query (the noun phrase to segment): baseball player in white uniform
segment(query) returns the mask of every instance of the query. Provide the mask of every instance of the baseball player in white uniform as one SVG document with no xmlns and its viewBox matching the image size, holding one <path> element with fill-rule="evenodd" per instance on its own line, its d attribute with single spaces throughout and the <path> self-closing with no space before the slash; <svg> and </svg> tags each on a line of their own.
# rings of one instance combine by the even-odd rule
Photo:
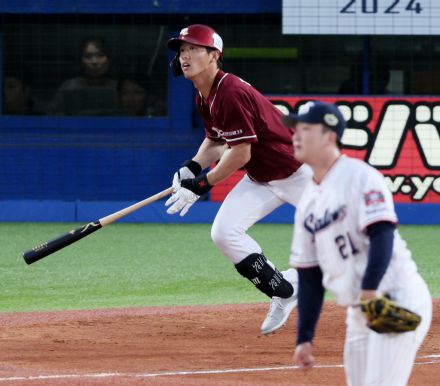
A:
<svg viewBox="0 0 440 386">
<path fill-rule="evenodd" d="M 420 275 L 408 249 L 396 228 L 397 219 L 391 194 L 381 173 L 362 161 L 341 155 L 340 142 L 346 122 L 336 105 L 319 102 L 309 102 L 301 107 L 298 114 L 291 116 L 290 126 L 294 127 L 293 144 L 296 157 L 311 166 L 314 176 L 308 183 L 297 207 L 290 265 L 297 268 L 299 279 L 297 340 L 294 358 L 298 365 L 306 369 L 313 367 L 312 342 L 324 297 L 325 289 L 332 291 L 338 304 L 347 308 L 344 360 L 347 384 L 353 386 L 375 385 L 392 386 L 407 385 L 416 354 L 430 326 L 432 314 L 432 300 L 426 284 Z M 377 333 L 368 328 L 366 319 L 357 305 L 361 300 L 373 298 L 386 293 L 395 302 L 421 316 L 421 323 L 414 331 L 399 333 Z"/>
<path fill-rule="evenodd" d="M 310 169 L 295 160 L 290 136 L 283 123 L 283 115 L 272 103 L 249 84 L 235 75 L 222 71 L 223 43 L 221 38 L 210 26 L 195 24 L 182 29 L 178 37 L 169 40 L 168 47 L 177 53 L 171 64 L 174 75 L 182 75 L 193 83 L 196 89 L 195 103 L 205 125 L 205 139 L 192 159 L 185 162 L 175 174 L 173 180 L 174 193 L 166 203 L 169 214 L 179 213 L 182 217 L 199 197 L 240 168 L 245 168 L 246 174 L 225 199 L 213 223 L 211 234 L 213 241 L 234 265 L 238 273 L 252 282 L 256 288 L 272 299 L 268 314 L 261 327 L 261 333 L 267 334 L 281 328 L 296 305 L 297 272 L 292 268 L 281 273 L 264 254 L 262 247 L 246 232 L 252 225 L 286 202 L 295 205 L 298 201 L 308 177 L 311 173 Z M 206 174 L 200 172 L 218 161 L 217 165 Z"/>
</svg>

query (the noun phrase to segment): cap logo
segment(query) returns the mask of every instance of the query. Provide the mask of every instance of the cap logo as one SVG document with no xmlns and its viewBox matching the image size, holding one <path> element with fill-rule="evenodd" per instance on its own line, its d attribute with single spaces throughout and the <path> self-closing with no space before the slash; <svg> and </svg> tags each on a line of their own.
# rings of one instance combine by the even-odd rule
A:
<svg viewBox="0 0 440 386">
<path fill-rule="evenodd" d="M 339 119 L 334 114 L 330 113 L 324 115 L 324 121 L 327 125 L 332 127 L 337 125 L 339 123 Z"/>
<path fill-rule="evenodd" d="M 222 39 L 218 34 L 214 32 L 213 35 L 213 43 L 214 47 L 218 49 L 221 53 L 223 48 L 223 43 Z"/>
<path fill-rule="evenodd" d="M 180 32 L 180 36 L 181 35 L 183 36 L 188 35 L 189 31 L 188 33 L 188 27 L 183 28 Z"/>
<path fill-rule="evenodd" d="M 300 106 L 298 111 L 298 115 L 303 115 L 307 114 L 314 105 L 314 102 L 308 102 Z"/>
</svg>

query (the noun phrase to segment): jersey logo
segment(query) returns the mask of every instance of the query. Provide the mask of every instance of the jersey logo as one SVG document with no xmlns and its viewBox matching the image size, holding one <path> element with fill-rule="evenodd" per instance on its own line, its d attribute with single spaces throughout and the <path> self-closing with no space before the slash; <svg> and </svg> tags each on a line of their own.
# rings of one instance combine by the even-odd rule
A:
<svg viewBox="0 0 440 386">
<path fill-rule="evenodd" d="M 315 218 L 313 213 L 309 215 L 305 218 L 304 225 L 305 229 L 313 235 L 324 229 L 328 227 L 332 224 L 343 220 L 346 217 L 347 209 L 346 205 L 341 205 L 340 207 L 333 211 L 326 209 L 322 218 Z"/>
<path fill-rule="evenodd" d="M 384 194 L 380 191 L 372 190 L 368 192 L 363 194 L 364 195 L 364 199 L 366 206 L 368 206 L 377 205 L 385 202 Z"/>
<path fill-rule="evenodd" d="M 223 130 L 221 130 L 215 127 L 211 127 L 213 128 L 211 129 L 217 133 L 217 137 L 220 138 L 224 137 L 223 136 Z"/>
<path fill-rule="evenodd" d="M 241 129 L 236 130 L 228 132 L 226 132 L 215 127 L 212 127 L 212 130 L 216 132 L 219 139 L 220 138 L 228 137 L 232 136 L 239 135 L 243 133 L 243 130 Z"/>
</svg>

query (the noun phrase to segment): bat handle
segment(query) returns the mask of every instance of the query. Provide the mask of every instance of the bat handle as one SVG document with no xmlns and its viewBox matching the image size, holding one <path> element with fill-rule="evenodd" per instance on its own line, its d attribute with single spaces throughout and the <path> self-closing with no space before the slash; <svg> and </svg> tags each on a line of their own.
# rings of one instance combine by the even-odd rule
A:
<svg viewBox="0 0 440 386">
<path fill-rule="evenodd" d="M 158 193 L 143 200 L 123 209 L 119 211 L 99 219 L 99 221 L 102 226 L 103 227 L 112 223 L 145 206 L 162 198 L 167 196 L 173 192 L 173 188 L 170 187 Z"/>
</svg>

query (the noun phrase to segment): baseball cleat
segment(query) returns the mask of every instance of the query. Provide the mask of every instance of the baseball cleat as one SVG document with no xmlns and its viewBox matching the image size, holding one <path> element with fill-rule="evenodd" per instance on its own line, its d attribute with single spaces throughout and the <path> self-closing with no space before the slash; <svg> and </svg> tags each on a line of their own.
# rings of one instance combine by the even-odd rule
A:
<svg viewBox="0 0 440 386">
<path fill-rule="evenodd" d="M 283 326 L 286 322 L 290 314 L 297 304 L 297 294 L 296 292 L 290 297 L 285 299 L 278 297 L 273 297 L 271 301 L 268 313 L 265 319 L 262 324 L 261 329 L 261 334 L 268 334 L 273 332 L 277 330 Z"/>
</svg>

